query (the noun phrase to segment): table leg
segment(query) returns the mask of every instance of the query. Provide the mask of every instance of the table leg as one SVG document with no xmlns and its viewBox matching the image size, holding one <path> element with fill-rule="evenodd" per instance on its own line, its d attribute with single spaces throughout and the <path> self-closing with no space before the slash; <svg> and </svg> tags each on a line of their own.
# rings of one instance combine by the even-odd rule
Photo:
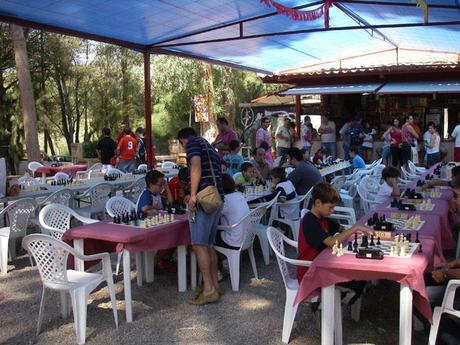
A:
<svg viewBox="0 0 460 345">
<path fill-rule="evenodd" d="M 197 261 L 195 253 L 192 251 L 191 250 L 190 256 L 191 282 L 191 290 L 195 291 L 196 290 L 197 280 Z"/>
<path fill-rule="evenodd" d="M 343 344 L 342 323 L 342 309 L 341 294 L 340 290 L 336 289 L 335 290 L 335 310 L 334 314 L 335 318 L 334 320 L 335 324 L 334 329 L 335 341 L 335 345 L 341 345 Z"/>
<path fill-rule="evenodd" d="M 75 240 L 74 241 L 74 248 L 78 254 L 84 255 L 84 240 L 82 239 L 77 239 Z M 74 260 L 75 270 L 80 271 L 84 271 L 84 260 L 74 257 Z"/>
<path fill-rule="evenodd" d="M 132 314 L 132 299 L 131 292 L 130 261 L 130 252 L 124 248 L 123 253 L 123 272 L 124 292 L 125 298 L 126 320 L 128 322 L 132 322 L 133 317 Z"/>
<path fill-rule="evenodd" d="M 399 345 L 411 345 L 412 329 L 412 314 L 413 298 L 412 289 L 408 286 L 404 284 L 400 284 L 400 304 L 399 341 Z"/>
<path fill-rule="evenodd" d="M 186 246 L 182 245 L 177 247 L 178 267 L 178 291 L 181 292 L 185 292 L 187 288 L 186 275 L 186 266 L 187 262 L 186 257 Z"/>
<path fill-rule="evenodd" d="M 41 181 L 42 184 L 46 184 L 46 177 L 47 177 L 45 172 L 42 172 Z"/>
<path fill-rule="evenodd" d="M 145 277 L 145 281 L 148 283 L 152 283 L 154 280 L 154 256 L 156 252 L 154 251 L 147 251 L 143 253 L 144 259 Z"/>
<path fill-rule="evenodd" d="M 334 323 L 335 289 L 335 285 L 329 285 L 331 286 L 321 287 L 321 301 L 322 305 L 321 310 L 321 345 L 329 345 L 334 344 Z"/>
<path fill-rule="evenodd" d="M 135 252 L 136 266 L 136 270 L 137 286 L 141 287 L 143 284 L 143 262 L 142 258 L 143 254 L 142 252 L 137 252 L 136 254 Z"/>
</svg>

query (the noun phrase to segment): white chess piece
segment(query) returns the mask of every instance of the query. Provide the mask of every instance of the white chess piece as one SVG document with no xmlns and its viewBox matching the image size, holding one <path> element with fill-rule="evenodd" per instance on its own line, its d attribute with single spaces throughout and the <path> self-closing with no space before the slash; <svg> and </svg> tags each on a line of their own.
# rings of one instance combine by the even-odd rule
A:
<svg viewBox="0 0 460 345">
<path fill-rule="evenodd" d="M 336 256 L 337 255 L 338 247 L 338 242 L 336 239 L 334 246 L 332 248 L 332 255 Z"/>
<path fill-rule="evenodd" d="M 338 256 L 343 256 L 344 254 L 343 249 L 343 245 L 344 244 L 340 243 L 338 252 Z"/>
</svg>

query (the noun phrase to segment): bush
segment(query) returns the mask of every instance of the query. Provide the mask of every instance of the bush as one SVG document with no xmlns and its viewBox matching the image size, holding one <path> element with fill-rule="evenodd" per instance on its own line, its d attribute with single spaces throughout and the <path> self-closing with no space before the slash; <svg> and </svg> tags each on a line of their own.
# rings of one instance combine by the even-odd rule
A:
<svg viewBox="0 0 460 345">
<path fill-rule="evenodd" d="M 97 158 L 96 148 L 98 142 L 96 141 L 92 141 L 90 142 L 84 143 L 83 148 L 84 159 L 85 158 Z"/>
</svg>

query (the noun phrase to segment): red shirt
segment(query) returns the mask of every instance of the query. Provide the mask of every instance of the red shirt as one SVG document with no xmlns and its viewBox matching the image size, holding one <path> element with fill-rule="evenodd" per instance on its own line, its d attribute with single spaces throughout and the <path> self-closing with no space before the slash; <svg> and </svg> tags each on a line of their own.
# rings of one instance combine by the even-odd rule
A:
<svg viewBox="0 0 460 345">
<path fill-rule="evenodd" d="M 118 145 L 118 149 L 120 152 L 120 159 L 123 160 L 134 160 L 136 156 L 137 148 L 137 140 L 133 138 L 133 137 L 129 135 L 125 135 L 119 142 Z"/>
<path fill-rule="evenodd" d="M 174 201 L 178 203 L 182 203 L 183 201 L 182 197 L 181 196 L 181 188 L 179 180 L 180 179 L 176 176 L 172 178 L 168 183 L 169 188 L 173 197 Z"/>
</svg>

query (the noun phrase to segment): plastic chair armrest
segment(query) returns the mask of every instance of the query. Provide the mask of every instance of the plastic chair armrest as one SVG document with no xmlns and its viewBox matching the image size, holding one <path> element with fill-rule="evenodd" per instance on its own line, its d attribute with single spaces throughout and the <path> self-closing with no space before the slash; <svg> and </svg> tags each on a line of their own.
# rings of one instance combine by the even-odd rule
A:
<svg viewBox="0 0 460 345">
<path fill-rule="evenodd" d="M 298 248 L 298 243 L 295 241 L 288 238 L 284 236 L 283 240 L 291 246 L 295 248 Z"/>
<path fill-rule="evenodd" d="M 77 214 L 76 216 L 75 214 L 75 218 L 85 224 L 90 224 L 99 222 L 99 220 L 97 220 L 81 216 Z"/>
<path fill-rule="evenodd" d="M 82 260 L 87 261 L 100 260 L 104 260 L 106 257 L 109 261 L 110 260 L 110 256 L 109 253 L 105 252 L 104 253 L 100 253 L 89 255 L 83 255 L 76 253 L 74 253 L 75 256 Z"/>
<path fill-rule="evenodd" d="M 238 223 L 230 225 L 218 225 L 217 229 L 219 230 L 228 231 L 233 229 L 238 225 L 240 224 Z"/>
<path fill-rule="evenodd" d="M 284 259 L 286 262 L 296 266 L 309 267 L 311 266 L 312 262 L 312 261 L 301 260 L 293 259 L 292 259 L 285 257 Z"/>
</svg>

